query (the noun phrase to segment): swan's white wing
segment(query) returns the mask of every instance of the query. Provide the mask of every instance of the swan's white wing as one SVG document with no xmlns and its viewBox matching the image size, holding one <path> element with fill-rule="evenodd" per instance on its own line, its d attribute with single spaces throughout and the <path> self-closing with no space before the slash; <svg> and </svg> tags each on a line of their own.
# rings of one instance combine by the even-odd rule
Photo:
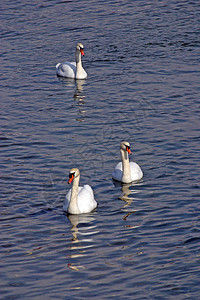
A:
<svg viewBox="0 0 200 300">
<path fill-rule="evenodd" d="M 114 170 L 113 169 L 112 177 L 114 180 L 121 181 L 122 179 L 122 162 L 119 162 L 116 166 Z"/>
<path fill-rule="evenodd" d="M 86 213 L 91 212 L 95 207 L 96 209 L 97 203 L 94 198 L 94 194 L 92 188 L 88 185 L 84 185 L 84 187 L 82 187 L 78 194 L 78 206 L 81 213 Z"/>
<path fill-rule="evenodd" d="M 131 178 L 132 181 L 140 180 L 143 176 L 143 173 L 140 167 L 137 163 L 133 162 L 130 162 Z M 122 181 L 122 174 L 123 176 L 122 169 L 122 162 L 119 162 L 116 166 L 114 170 L 113 171 L 112 175 L 113 179 L 118 181 Z"/>
<path fill-rule="evenodd" d="M 71 195 L 71 188 L 66 195 L 65 200 L 63 205 L 63 209 L 66 213 L 68 209 L 68 208 Z"/>
<path fill-rule="evenodd" d="M 71 65 L 74 65 L 72 66 L 76 67 L 76 62 L 70 62 Z M 65 62 L 65 63 L 69 63 L 69 62 Z"/>
<path fill-rule="evenodd" d="M 67 212 L 70 200 L 71 194 L 71 188 L 66 195 L 63 207 L 63 209 L 66 213 Z M 78 187 L 78 193 L 82 188 L 83 187 Z"/>
<path fill-rule="evenodd" d="M 137 163 L 133 162 L 130 162 L 131 176 L 132 181 L 140 180 L 143 176 L 143 173 L 140 167 Z"/>
<path fill-rule="evenodd" d="M 83 188 L 87 190 L 91 195 L 91 197 L 95 198 L 94 197 L 94 195 L 93 190 L 90 185 L 84 185 L 84 187 Z"/>
<path fill-rule="evenodd" d="M 57 75 L 64 77 L 73 78 L 75 78 L 76 74 L 76 63 L 74 62 L 65 62 L 63 63 L 59 63 L 56 65 L 56 69 Z"/>
</svg>

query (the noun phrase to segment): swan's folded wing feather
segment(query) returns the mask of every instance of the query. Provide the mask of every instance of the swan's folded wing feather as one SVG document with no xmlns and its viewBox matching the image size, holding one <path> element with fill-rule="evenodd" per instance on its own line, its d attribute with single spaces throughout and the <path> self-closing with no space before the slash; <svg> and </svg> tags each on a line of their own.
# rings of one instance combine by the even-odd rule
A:
<svg viewBox="0 0 200 300">
<path fill-rule="evenodd" d="M 119 162 L 116 166 L 114 170 L 113 169 L 112 177 L 114 180 L 121 181 L 122 177 L 122 162 Z"/>
<path fill-rule="evenodd" d="M 140 167 L 137 163 L 134 162 L 130 162 L 131 177 L 132 181 L 139 180 L 143 177 L 143 173 Z"/>
<path fill-rule="evenodd" d="M 84 188 L 92 195 L 90 196 L 94 198 L 94 195 L 93 190 L 90 185 L 84 185 L 83 189 Z"/>
<path fill-rule="evenodd" d="M 67 212 L 70 200 L 71 194 L 71 188 L 66 195 L 65 200 L 63 205 L 63 209 L 66 213 Z"/>
<path fill-rule="evenodd" d="M 84 185 L 84 186 L 80 191 L 78 195 L 78 204 L 79 208 L 82 213 L 87 213 L 88 211 L 92 211 L 97 205 L 97 203 L 94 198 L 94 194 L 92 188 L 88 185 Z"/>
<path fill-rule="evenodd" d="M 71 194 L 72 190 L 70 189 L 67 193 L 64 201 L 63 208 L 64 211 L 67 212 L 71 196 Z M 83 187 L 78 187 L 78 192 L 80 192 Z"/>
<path fill-rule="evenodd" d="M 74 62 L 63 62 L 65 63 L 60 63 L 56 65 L 57 73 L 57 75 L 64 77 L 75 78 L 76 70 L 76 63 Z"/>
</svg>

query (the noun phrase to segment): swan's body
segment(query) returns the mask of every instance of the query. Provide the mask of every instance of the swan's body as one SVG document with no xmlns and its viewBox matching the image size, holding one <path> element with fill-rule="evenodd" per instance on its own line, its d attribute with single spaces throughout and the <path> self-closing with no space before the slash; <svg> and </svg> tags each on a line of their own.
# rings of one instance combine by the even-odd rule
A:
<svg viewBox="0 0 200 300">
<path fill-rule="evenodd" d="M 130 148 L 130 144 L 127 142 L 122 142 L 120 145 L 120 149 L 121 157 L 122 161 L 117 164 L 112 174 L 113 179 L 119 181 L 123 183 L 130 183 L 130 182 L 139 180 L 143 177 L 143 173 L 140 167 L 137 163 L 133 162 L 129 162 L 129 158 L 128 153 L 131 154 Z"/>
<path fill-rule="evenodd" d="M 82 66 L 81 55 L 85 56 L 84 55 L 83 48 L 84 48 L 82 44 L 80 43 L 78 43 L 76 49 L 76 62 L 70 62 L 58 63 L 56 66 L 56 72 L 58 76 L 77 79 L 84 79 L 87 77 L 87 73 L 86 72 Z"/>
<path fill-rule="evenodd" d="M 72 168 L 69 175 L 69 179 L 68 183 L 70 183 L 73 181 L 72 189 L 70 189 L 66 196 L 63 207 L 64 211 L 65 211 L 71 214 L 77 214 L 88 213 L 95 209 L 97 206 L 97 202 L 95 201 L 93 192 L 92 188 L 88 185 L 84 185 L 83 187 L 79 187 L 80 173 L 80 171 L 76 168 Z"/>
</svg>

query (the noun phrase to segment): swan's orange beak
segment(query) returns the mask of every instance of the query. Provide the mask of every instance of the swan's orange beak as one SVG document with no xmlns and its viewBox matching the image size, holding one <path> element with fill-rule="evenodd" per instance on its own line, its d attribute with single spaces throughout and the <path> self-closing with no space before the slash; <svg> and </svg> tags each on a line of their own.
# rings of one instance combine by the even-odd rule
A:
<svg viewBox="0 0 200 300">
<path fill-rule="evenodd" d="M 128 147 L 127 145 L 126 150 L 129 154 L 133 154 L 132 153 L 129 146 Z"/>
<path fill-rule="evenodd" d="M 84 52 L 82 48 L 80 48 L 80 51 L 83 56 L 84 56 Z"/>
<path fill-rule="evenodd" d="M 73 181 L 74 177 L 74 175 L 73 174 L 69 174 L 69 178 L 68 183 L 69 184 Z"/>
</svg>

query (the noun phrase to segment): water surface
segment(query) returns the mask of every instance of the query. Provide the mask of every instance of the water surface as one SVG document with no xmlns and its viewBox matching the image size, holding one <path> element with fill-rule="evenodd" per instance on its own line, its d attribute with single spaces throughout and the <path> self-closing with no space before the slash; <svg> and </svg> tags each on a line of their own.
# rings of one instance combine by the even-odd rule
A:
<svg viewBox="0 0 200 300">
<path fill-rule="evenodd" d="M 1 64 L 1 162 L 1 299 L 174 299 L 197 299 L 200 293 L 199 282 L 200 247 L 199 218 L 199 100 L 200 96 L 199 77 L 199 2 L 194 1 L 51 1 L 46 2 L 2 1 Z M 99 207 L 91 214 L 67 217 L 61 208 L 68 188 L 67 179 L 71 167 L 78 167 L 81 172 L 81 184 L 91 184 Z M 140 182 L 123 186 L 112 181 L 112 170 L 120 158 L 119 145 L 124 139 L 130 142 L 133 154 L 130 160 L 138 162 L 145 174 Z M 76 81 L 57 78 L 54 67 L 58 62 L 74 59 L 76 42 L 82 42 L 85 47 L 84 67 L 89 75 L 86 81 Z"/>
</svg>

